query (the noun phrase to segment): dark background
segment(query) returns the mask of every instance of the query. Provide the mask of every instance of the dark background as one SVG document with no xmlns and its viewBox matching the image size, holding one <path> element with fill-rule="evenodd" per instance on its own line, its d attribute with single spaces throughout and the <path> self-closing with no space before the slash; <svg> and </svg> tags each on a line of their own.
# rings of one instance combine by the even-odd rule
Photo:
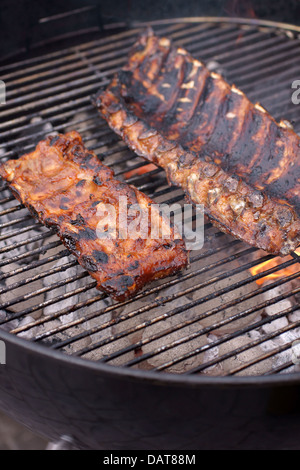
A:
<svg viewBox="0 0 300 470">
<path fill-rule="evenodd" d="M 146 21 L 167 18 L 194 16 L 216 16 L 247 17 L 287 22 L 300 25 L 300 0 L 294 0 L 136 0 L 22 0 L 0 0 L 0 61 L 19 56 L 37 51 L 37 47 L 59 48 L 62 42 L 67 47 L 71 41 L 79 42 L 92 39 L 101 33 L 104 24 L 119 22 L 129 23 L 134 20 Z M 80 9 L 79 13 L 56 18 L 55 15 L 74 10 Z M 45 22 L 45 18 L 54 17 L 50 20 Z"/>
</svg>

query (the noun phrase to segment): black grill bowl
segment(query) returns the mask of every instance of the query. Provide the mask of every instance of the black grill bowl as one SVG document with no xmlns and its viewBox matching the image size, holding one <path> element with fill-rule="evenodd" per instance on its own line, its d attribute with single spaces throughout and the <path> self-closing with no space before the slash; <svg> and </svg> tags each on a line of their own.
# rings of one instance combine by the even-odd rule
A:
<svg viewBox="0 0 300 470">
<path fill-rule="evenodd" d="M 1 331 L 1 338 L 6 342 L 7 364 L 0 366 L 0 404 L 4 411 L 33 430 L 53 440 L 68 436 L 76 447 L 83 449 L 169 449 L 299 449 L 300 411 L 300 374 L 267 377 L 235 377 L 209 378 L 193 376 L 187 377 L 111 367 L 64 355 Z"/>
</svg>

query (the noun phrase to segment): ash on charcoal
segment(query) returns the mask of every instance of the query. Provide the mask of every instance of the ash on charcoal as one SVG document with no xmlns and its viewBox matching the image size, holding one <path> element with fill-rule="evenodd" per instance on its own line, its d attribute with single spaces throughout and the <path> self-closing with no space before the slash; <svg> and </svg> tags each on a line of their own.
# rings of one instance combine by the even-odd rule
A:
<svg viewBox="0 0 300 470">
<path fill-rule="evenodd" d="M 92 117 L 86 112 L 82 111 L 82 112 L 75 113 L 73 117 L 68 121 L 68 128 L 70 128 L 70 130 L 77 129 L 84 138 L 84 140 L 87 140 L 89 148 L 93 148 L 97 146 L 98 142 L 98 140 L 97 139 L 93 139 L 93 131 L 88 129 L 91 128 L 91 124 L 93 124 L 93 117 Z M 77 126 L 82 126 L 82 130 Z M 99 123 L 97 127 L 98 129 L 99 127 Z"/>
<path fill-rule="evenodd" d="M 157 349 L 163 348 L 168 345 L 172 345 L 171 349 L 163 351 L 144 361 L 143 361 L 136 366 L 143 369 L 152 369 L 183 355 L 206 343 L 206 335 L 181 343 L 182 339 L 187 337 L 202 330 L 202 325 L 196 322 L 178 329 L 179 324 L 194 321 L 195 318 L 193 312 L 184 308 L 190 301 L 184 296 L 176 298 L 178 287 L 174 286 L 163 290 L 158 297 L 156 293 L 147 297 L 147 303 L 142 299 L 126 306 L 119 311 L 114 311 L 114 319 L 121 315 L 127 318 L 124 322 L 112 325 L 111 330 L 113 335 L 122 334 L 126 329 L 129 333 L 119 339 L 111 342 L 100 349 L 105 356 L 116 355 L 109 362 L 114 365 L 122 365 L 129 361 L 133 360 L 142 355 Z M 190 358 L 168 367 L 168 372 L 182 372 L 188 369 L 190 364 L 195 360 Z M 160 295 L 161 297 L 161 305 L 143 312 L 145 305 L 153 303 L 160 303 Z M 181 314 L 167 316 L 171 310 L 182 307 Z M 173 301 L 164 304 L 163 299 L 172 296 L 176 297 Z M 200 354 L 196 360 L 197 364 L 202 359 Z M 123 350 L 122 355 L 117 353 Z M 161 335 L 163 337 L 155 339 Z M 176 342 L 181 342 L 177 346 Z"/>
<path fill-rule="evenodd" d="M 47 137 L 49 135 L 57 135 L 57 133 L 54 129 L 52 123 L 43 119 L 44 118 L 40 116 L 36 116 L 31 119 L 30 124 L 36 125 L 34 127 L 29 129 L 29 135 L 36 134 L 43 134 L 43 138 Z"/>
<path fill-rule="evenodd" d="M 259 345 L 249 348 L 244 351 L 238 352 L 239 348 L 243 348 L 249 345 L 254 338 L 249 335 L 242 335 L 228 340 L 209 350 L 205 354 L 205 361 L 217 359 L 219 362 L 209 368 L 205 369 L 204 373 L 211 375 L 226 375 L 232 371 L 246 364 L 263 356 L 263 352 Z M 276 364 L 276 360 L 273 358 L 269 358 L 252 365 L 241 371 L 237 372 L 237 375 L 261 375 L 268 371 Z M 217 340 L 217 336 L 210 336 L 209 340 L 212 344 Z M 227 354 L 229 357 L 222 360 L 222 356 L 226 356 Z M 256 339 L 257 339 L 259 335 L 257 331 Z M 236 354 L 231 353 L 237 350 Z"/>
<path fill-rule="evenodd" d="M 289 297 L 266 307 L 265 308 L 265 315 L 270 321 L 264 324 L 261 329 L 261 333 L 267 337 L 268 334 L 279 333 L 272 340 L 268 340 L 261 344 L 261 348 L 265 351 L 275 351 L 283 346 L 288 346 L 285 350 L 276 354 L 274 357 L 274 367 L 278 368 L 291 361 L 292 361 L 292 343 L 300 339 L 300 328 L 293 328 L 293 324 L 299 320 L 298 310 L 288 314 L 272 320 L 272 316 L 279 314 L 299 304 L 296 296 L 289 296 Z M 287 283 L 275 287 L 266 291 L 263 295 L 265 300 L 269 301 L 279 296 L 288 294 L 294 287 L 299 286 L 299 279 L 295 279 Z M 286 370 L 283 368 L 283 372 L 289 372 L 297 370 L 297 364 Z M 270 280 L 266 280 L 265 285 L 271 285 L 272 281 Z M 288 330 L 281 333 L 279 332 L 282 330 Z"/>
<path fill-rule="evenodd" d="M 19 333 L 18 332 L 18 336 L 31 340 L 37 336 L 47 333 L 53 330 L 57 330 L 61 327 L 61 323 L 59 319 L 55 319 L 32 327 Z M 55 344 L 60 341 L 64 341 L 70 339 L 70 335 L 64 331 L 60 332 L 56 332 L 55 336 L 51 336 L 50 339 L 46 339 L 45 343 L 51 344 Z M 18 328 L 24 327 L 34 322 L 34 318 L 28 315 L 21 320 L 18 326 Z M 84 340 L 81 340 L 79 346 L 84 347 L 89 346 L 90 342 L 89 338 L 85 338 Z M 71 345 L 67 345 L 64 352 L 72 354 L 74 352 Z"/>
<path fill-rule="evenodd" d="M 5 308 L 9 312 L 17 313 L 21 312 L 25 309 L 33 307 L 43 302 L 45 297 L 42 293 L 26 300 L 23 300 L 26 295 L 30 292 L 37 292 L 43 288 L 43 283 L 40 279 L 27 284 L 27 282 L 19 287 L 12 287 L 15 285 L 23 281 L 30 276 L 38 275 L 40 271 L 39 268 L 34 268 L 24 273 L 14 275 L 13 273 L 19 269 L 20 265 L 16 263 L 11 263 L 8 265 L 1 267 L 1 272 L 5 274 L 11 274 L 11 276 L 1 281 L 0 283 L 2 287 L 0 291 L 0 298 L 1 304 L 4 304 L 12 302 L 13 303 Z M 42 313 L 42 309 L 38 309 L 31 313 L 35 319 L 40 317 Z M 19 299 L 20 300 L 14 304 L 15 299 Z"/>
<path fill-rule="evenodd" d="M 226 79 L 227 72 L 226 71 L 219 62 L 218 62 L 214 60 L 211 60 L 206 63 L 206 65 L 207 69 L 211 72 L 213 72 L 217 73 L 221 75 Z"/>
<path fill-rule="evenodd" d="M 30 266 L 30 263 L 36 260 L 36 256 L 33 255 L 19 260 L 16 258 L 42 246 L 43 242 L 42 234 L 46 230 L 38 225 L 22 234 L 20 229 L 25 228 L 34 224 L 33 219 L 28 218 L 29 213 L 26 208 L 16 211 L 1 216 L 1 224 L 9 224 L 1 228 L 0 251 L 0 300 L 2 304 L 8 304 L 5 310 L 7 314 L 12 313 L 20 313 L 23 309 L 32 307 L 38 303 L 44 300 L 43 294 L 22 300 L 31 291 L 36 292 L 44 286 L 39 279 L 31 283 L 23 283 L 27 278 L 39 274 L 39 268 L 31 269 L 21 273 L 19 271 L 26 266 Z M 17 205 L 16 199 L 12 198 L 9 190 L 5 190 L 1 193 L 3 198 L 11 198 L 11 201 L 2 204 L 2 211 L 14 207 Z M 41 310 L 36 310 L 34 314 L 35 318 L 41 316 Z M 22 242 L 35 237 L 37 239 L 27 244 Z M 20 218 L 20 223 L 10 225 L 9 223 L 14 221 Z M 14 302 L 17 298 L 19 302 Z M 6 328 L 9 328 L 7 323 Z M 14 284 L 16 286 L 13 290 Z"/>
<path fill-rule="evenodd" d="M 178 323 L 187 319 L 184 311 L 182 317 L 178 318 L 174 317 L 168 318 L 146 329 L 143 335 L 143 342 L 152 337 L 164 333 L 163 342 L 158 340 L 154 341 L 154 343 L 150 343 L 142 348 L 143 355 L 151 352 L 155 347 L 162 351 L 146 360 L 145 364 L 149 366 L 148 368 L 159 367 L 165 364 L 169 364 L 166 371 L 173 373 L 183 373 L 203 363 L 203 353 L 198 354 L 190 357 L 184 358 L 185 355 L 193 352 L 207 343 L 207 338 L 205 334 L 198 336 L 194 339 L 181 342 L 186 338 L 190 338 L 193 334 L 197 334 L 201 333 L 203 327 L 198 323 L 184 327 L 179 330 L 175 329 Z M 172 364 L 177 358 L 183 358 L 180 362 Z M 173 333 L 167 334 L 170 329 Z M 164 351 L 169 345 L 171 348 Z"/>
<path fill-rule="evenodd" d="M 288 315 L 288 318 L 291 323 L 294 323 L 300 321 L 300 310 L 295 310 L 297 311 L 294 311 Z"/>
<path fill-rule="evenodd" d="M 5 322 L 2 324 L 0 324 L 0 329 L 9 332 L 18 326 L 19 321 L 16 319 L 9 319 L 9 313 L 6 311 L 2 309 L 0 309 L 0 322 Z"/>
<path fill-rule="evenodd" d="M 70 343 L 65 352 L 74 353 L 82 348 L 92 344 L 103 338 L 103 333 L 97 332 L 92 335 L 86 335 L 86 332 L 95 328 L 111 319 L 111 315 L 105 312 L 101 315 L 101 311 L 106 309 L 112 302 L 110 298 L 103 296 L 103 298 L 95 302 L 78 309 L 77 305 L 89 301 L 95 296 L 99 296 L 99 291 L 94 288 L 85 290 L 85 287 L 93 281 L 87 276 L 81 277 L 69 283 L 68 280 L 85 272 L 79 264 L 75 263 L 74 266 L 64 269 L 64 266 L 70 263 L 74 263 L 75 258 L 71 255 L 67 255 L 47 265 L 49 270 L 58 268 L 58 272 L 55 272 L 45 277 L 43 281 L 44 286 L 50 288 L 45 294 L 45 304 L 49 304 L 44 307 L 43 314 L 47 319 L 57 315 L 60 311 L 64 313 L 58 316 L 58 328 L 64 327 L 64 338 L 68 337 L 72 337 L 83 334 L 85 339 Z M 47 251 L 47 256 L 56 254 L 61 250 L 61 246 Z M 59 341 L 62 339 L 60 333 L 51 335 L 51 341 Z M 96 318 L 89 318 L 90 314 L 95 314 L 95 312 L 99 312 Z M 66 281 L 60 286 L 55 288 L 56 283 L 61 283 L 61 281 Z M 53 236 L 52 241 L 57 240 L 57 236 Z M 42 254 L 40 258 L 43 259 L 46 255 Z M 73 295 L 67 295 L 73 292 L 78 292 Z"/>
<path fill-rule="evenodd" d="M 21 208 L 18 210 L 1 216 L 1 224 L 7 224 L 7 226 L 1 228 L 0 253 L 0 260 L 9 260 L 16 256 L 18 256 L 40 247 L 44 241 L 40 236 L 46 229 L 37 223 L 35 227 L 24 233 L 18 233 L 18 229 L 25 228 L 30 225 L 34 224 L 34 219 L 29 218 L 29 211 L 25 208 Z M 2 211 L 15 207 L 19 204 L 14 198 L 10 201 L 2 204 Z M 12 196 L 10 190 L 5 190 L 1 193 L 3 198 L 11 198 Z M 12 247 L 34 237 L 37 237 L 38 239 L 14 248 Z M 19 262 L 27 264 L 31 262 L 33 258 L 26 258 L 25 262 L 21 260 Z M 9 222 L 13 222 L 17 219 L 21 221 L 16 224 L 14 222 L 10 226 Z M 9 235 L 12 231 L 13 235 L 5 237 L 5 235 Z"/>
<path fill-rule="evenodd" d="M 291 298 L 287 298 L 269 306 L 265 307 L 265 311 L 268 316 L 276 315 L 277 314 L 292 307 L 293 303 Z M 278 286 L 265 292 L 264 292 L 263 296 L 266 301 L 269 301 L 283 294 L 288 294 L 290 287 L 288 283 Z M 263 284 L 268 285 L 268 280 Z"/>
<path fill-rule="evenodd" d="M 262 330 L 266 334 L 278 331 L 279 330 L 282 328 L 286 327 L 289 323 L 287 318 L 285 317 L 281 317 L 283 318 L 279 318 L 272 321 L 263 325 Z"/>
<path fill-rule="evenodd" d="M 209 334 L 215 334 L 219 336 L 234 332 L 251 324 L 260 319 L 260 312 L 248 313 L 243 316 L 238 317 L 238 314 L 254 307 L 263 301 L 261 295 L 255 295 L 257 288 L 256 284 L 251 281 L 251 276 L 248 271 L 237 272 L 236 274 L 229 274 L 241 266 L 239 260 L 235 260 L 227 265 L 223 264 L 214 270 L 207 272 L 199 278 L 203 281 L 203 288 L 201 285 L 196 289 L 186 294 L 189 301 L 198 302 L 195 306 L 191 308 L 191 315 L 198 317 L 203 327 L 209 329 Z M 225 277 L 205 287 L 205 281 L 220 275 L 220 274 Z M 180 285 L 182 291 L 192 286 L 193 280 L 188 280 Z M 220 255 L 217 253 L 209 258 L 209 264 L 220 261 Z M 201 266 L 205 267 L 207 263 L 206 259 L 196 265 L 198 270 Z M 225 252 L 229 256 L 235 253 L 235 246 Z M 218 311 L 212 315 L 207 313 L 216 309 Z M 241 302 L 241 299 L 246 296 L 251 297 Z M 239 285 L 235 289 L 231 288 L 235 284 Z M 224 276 L 227 270 L 229 276 Z M 224 244 L 224 239 L 220 241 Z M 231 306 L 226 306 L 231 303 Z M 205 246 L 209 249 L 209 246 Z"/>
<path fill-rule="evenodd" d="M 52 287 L 45 294 L 46 303 L 54 299 L 59 298 L 63 299 L 44 307 L 43 312 L 45 316 L 50 316 L 60 310 L 70 308 L 78 303 L 79 299 L 78 295 L 74 295 L 71 297 L 64 298 L 65 295 L 74 291 L 79 286 L 77 281 L 73 283 L 67 283 L 59 287 L 55 287 L 57 283 L 59 283 L 63 280 L 74 277 L 83 271 L 78 264 L 69 268 L 50 274 L 44 278 L 43 283 L 45 287 Z M 61 268 L 65 265 L 74 261 L 74 257 L 70 255 L 60 258 L 55 262 L 50 263 L 49 270 Z M 63 323 L 67 323 L 75 319 L 75 315 L 73 312 L 68 315 L 64 315 L 61 320 Z M 60 248 L 56 251 L 59 252 Z M 84 279 L 85 283 L 86 279 Z"/>
</svg>

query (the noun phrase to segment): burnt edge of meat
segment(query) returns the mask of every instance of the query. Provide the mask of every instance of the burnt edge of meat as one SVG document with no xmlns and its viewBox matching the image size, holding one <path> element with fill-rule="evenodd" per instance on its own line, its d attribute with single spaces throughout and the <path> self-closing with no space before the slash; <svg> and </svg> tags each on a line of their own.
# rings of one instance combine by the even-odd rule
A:
<svg viewBox="0 0 300 470">
<path fill-rule="evenodd" d="M 239 239 L 275 255 L 285 256 L 295 250 L 300 245 L 300 223 L 298 215 L 289 204 L 268 196 L 264 191 L 260 191 L 234 175 L 225 171 L 214 163 L 205 161 L 204 156 L 185 150 L 178 142 L 169 140 L 161 134 L 160 130 L 152 127 L 142 118 L 135 116 L 123 96 L 126 89 L 126 83 L 121 82 L 122 73 L 117 72 L 106 90 L 101 89 L 95 97 L 93 101 L 101 115 L 107 121 L 109 125 L 126 143 L 135 153 L 149 160 L 165 169 L 169 184 L 181 186 L 192 203 L 204 204 L 204 210 L 219 229 L 234 236 Z M 232 213 L 233 222 L 229 224 L 218 208 L 218 203 L 222 197 L 227 199 L 229 209 Z M 208 190 L 199 199 L 199 193 L 195 187 L 202 182 L 208 183 Z M 242 220 L 244 215 L 249 215 L 252 224 L 246 225 Z M 190 169 L 188 176 L 184 181 L 183 174 Z"/>
<path fill-rule="evenodd" d="M 85 224 L 85 220 L 82 216 L 81 214 L 77 214 L 75 219 L 71 220 L 70 223 L 75 226 L 83 226 Z"/>
</svg>

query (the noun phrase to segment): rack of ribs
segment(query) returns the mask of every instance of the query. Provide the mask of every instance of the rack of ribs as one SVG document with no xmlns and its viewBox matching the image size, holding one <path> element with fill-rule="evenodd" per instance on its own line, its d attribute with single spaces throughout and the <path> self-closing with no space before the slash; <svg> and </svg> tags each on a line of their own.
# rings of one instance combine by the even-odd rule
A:
<svg viewBox="0 0 300 470">
<path fill-rule="evenodd" d="M 137 231 L 137 236 L 127 237 L 119 233 L 118 227 L 120 212 L 119 198 L 123 197 L 129 208 L 133 205 L 137 211 L 148 217 L 153 201 L 133 186 L 115 179 L 113 170 L 104 165 L 95 154 L 84 147 L 81 137 L 77 132 L 73 131 L 67 134 L 50 137 L 38 144 L 36 150 L 15 160 L 10 160 L 0 165 L 0 176 L 5 179 L 16 198 L 22 203 L 46 226 L 53 229 L 82 266 L 97 282 L 97 287 L 120 301 L 132 296 L 148 282 L 176 273 L 188 264 L 188 257 L 184 242 L 175 227 L 167 226 L 163 232 L 164 225 L 170 222 L 159 213 L 150 220 L 157 223 L 159 227 L 148 226 L 143 237 Z M 110 207 L 114 209 L 116 217 L 108 220 L 105 210 Z M 134 220 L 134 214 L 126 212 L 128 224 Z M 152 232 L 158 234 L 157 238 L 151 237 Z M 103 235 L 108 228 L 111 234 Z M 110 222 L 106 228 L 105 220 Z M 99 204 L 103 208 L 99 213 Z M 102 231 L 98 232 L 99 224 Z"/>
<path fill-rule="evenodd" d="M 111 128 L 139 155 L 162 167 L 166 173 L 169 184 L 181 187 L 190 202 L 203 205 L 206 213 L 214 224 L 221 230 L 254 246 L 273 254 L 286 255 L 294 251 L 300 243 L 300 138 L 283 120 L 278 124 L 260 104 L 254 104 L 234 85 L 229 85 L 219 74 L 209 71 L 203 63 L 195 59 L 184 49 L 175 47 L 169 39 L 156 37 L 149 28 L 139 38 L 131 50 L 127 65 L 117 73 L 106 89 L 102 89 L 92 100 Z"/>
</svg>

